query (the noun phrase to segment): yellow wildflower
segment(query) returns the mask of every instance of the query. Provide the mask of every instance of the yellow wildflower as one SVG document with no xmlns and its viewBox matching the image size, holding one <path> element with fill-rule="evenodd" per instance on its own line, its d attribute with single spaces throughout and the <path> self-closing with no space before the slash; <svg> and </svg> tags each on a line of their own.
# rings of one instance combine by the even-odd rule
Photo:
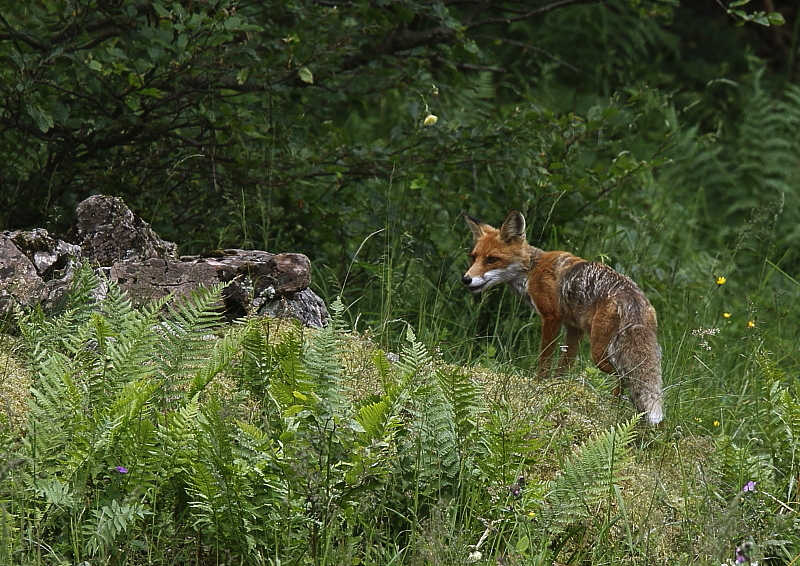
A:
<svg viewBox="0 0 800 566">
<path fill-rule="evenodd" d="M 437 115 L 430 114 L 424 119 L 423 124 L 423 126 L 431 126 L 437 123 L 438 119 Z"/>
<path fill-rule="evenodd" d="M 722 316 L 727 319 L 731 317 L 731 313 L 727 312 L 723 312 Z"/>
<path fill-rule="evenodd" d="M 747 323 L 747 327 L 750 328 L 754 328 L 756 325 L 754 321 L 750 320 Z"/>
<path fill-rule="evenodd" d="M 726 283 L 726 278 L 722 276 L 719 276 L 718 278 L 717 276 L 716 283 L 719 287 L 720 286 Z"/>
</svg>

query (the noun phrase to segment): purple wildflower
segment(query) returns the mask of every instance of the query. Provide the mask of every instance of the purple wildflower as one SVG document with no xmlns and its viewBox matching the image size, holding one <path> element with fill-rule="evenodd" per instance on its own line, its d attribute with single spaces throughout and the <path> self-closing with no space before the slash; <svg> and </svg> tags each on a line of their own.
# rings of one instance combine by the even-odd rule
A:
<svg viewBox="0 0 800 566">
<path fill-rule="evenodd" d="M 751 492 L 755 491 L 756 486 L 756 482 L 752 481 L 749 481 L 743 486 L 742 491 L 745 492 Z"/>
<path fill-rule="evenodd" d="M 750 559 L 749 555 L 753 545 L 749 542 L 745 542 L 742 546 L 736 549 L 736 554 L 735 563 L 738 564 L 750 563 Z"/>
<path fill-rule="evenodd" d="M 122 466 L 117 466 L 114 468 L 118 473 L 123 474 L 124 474 L 128 473 L 128 469 Z"/>
</svg>

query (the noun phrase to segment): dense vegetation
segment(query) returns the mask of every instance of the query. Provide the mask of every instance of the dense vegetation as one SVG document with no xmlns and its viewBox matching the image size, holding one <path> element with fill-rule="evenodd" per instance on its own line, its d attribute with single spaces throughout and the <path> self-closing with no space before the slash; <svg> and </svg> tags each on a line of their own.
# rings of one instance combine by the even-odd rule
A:
<svg viewBox="0 0 800 566">
<path fill-rule="evenodd" d="M 800 343 L 800 113 L 798 8 L 776 2 L 636 0 L 533 2 L 261 2 L 218 0 L 149 3 L 39 0 L 4 6 L 0 14 L 0 228 L 69 229 L 74 204 L 92 193 L 115 194 L 187 253 L 228 246 L 306 253 L 314 261 L 316 289 L 334 306 L 336 322 L 323 332 L 303 332 L 284 323 L 218 324 L 212 289 L 181 303 L 135 311 L 113 287 L 104 303 L 93 302 L 94 275 L 83 271 L 64 312 L 22 312 L 0 344 L 0 391 L 4 406 L 0 439 L 0 562 L 4 564 L 718 564 L 745 555 L 772 564 L 797 564 L 800 556 L 798 354 Z M 497 224 L 511 207 L 526 213 L 531 242 L 604 261 L 639 282 L 660 314 L 667 421 L 654 431 L 638 426 L 628 403 L 612 404 L 610 378 L 584 364 L 563 379 L 540 383 L 530 380 L 539 326 L 532 312 L 502 290 L 472 299 L 459 287 L 469 235 L 461 210 Z"/>
</svg>

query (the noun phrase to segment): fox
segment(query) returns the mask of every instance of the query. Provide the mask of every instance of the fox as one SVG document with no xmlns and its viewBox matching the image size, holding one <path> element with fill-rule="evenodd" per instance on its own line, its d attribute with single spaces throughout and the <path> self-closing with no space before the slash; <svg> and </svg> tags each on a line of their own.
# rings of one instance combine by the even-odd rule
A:
<svg viewBox="0 0 800 566">
<path fill-rule="evenodd" d="M 565 251 L 544 251 L 526 242 L 526 218 L 517 210 L 510 210 L 499 230 L 465 213 L 464 217 L 473 235 L 474 245 L 470 254 L 471 264 L 461 281 L 473 295 L 503 283 L 538 313 L 542 321 L 537 377 L 548 376 L 562 325 L 565 331 L 566 345 L 556 371 L 560 374 L 575 361 L 582 335 L 589 335 L 592 361 L 600 370 L 617 378 L 613 396 L 620 396 L 622 386 L 627 385 L 632 403 L 652 426 L 663 421 L 662 394 L 661 349 L 657 339 L 657 319 L 655 310 L 645 295 L 632 279 L 599 262 L 585 260 Z"/>
</svg>

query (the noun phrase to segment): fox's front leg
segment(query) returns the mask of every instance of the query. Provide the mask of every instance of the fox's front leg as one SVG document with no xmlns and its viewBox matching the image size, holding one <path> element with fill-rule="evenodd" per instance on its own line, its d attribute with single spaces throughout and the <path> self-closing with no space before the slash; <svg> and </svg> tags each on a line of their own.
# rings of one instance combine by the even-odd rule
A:
<svg viewBox="0 0 800 566">
<path fill-rule="evenodd" d="M 539 377 L 546 377 L 549 373 L 552 359 L 559 335 L 561 323 L 560 317 L 554 316 L 543 316 L 542 331 L 541 329 L 542 336 L 537 375 Z"/>
<path fill-rule="evenodd" d="M 574 361 L 578 353 L 580 339 L 583 334 L 581 330 L 575 327 L 566 325 L 566 347 L 560 361 L 558 368 L 558 372 L 561 373 L 570 367 Z"/>
</svg>

